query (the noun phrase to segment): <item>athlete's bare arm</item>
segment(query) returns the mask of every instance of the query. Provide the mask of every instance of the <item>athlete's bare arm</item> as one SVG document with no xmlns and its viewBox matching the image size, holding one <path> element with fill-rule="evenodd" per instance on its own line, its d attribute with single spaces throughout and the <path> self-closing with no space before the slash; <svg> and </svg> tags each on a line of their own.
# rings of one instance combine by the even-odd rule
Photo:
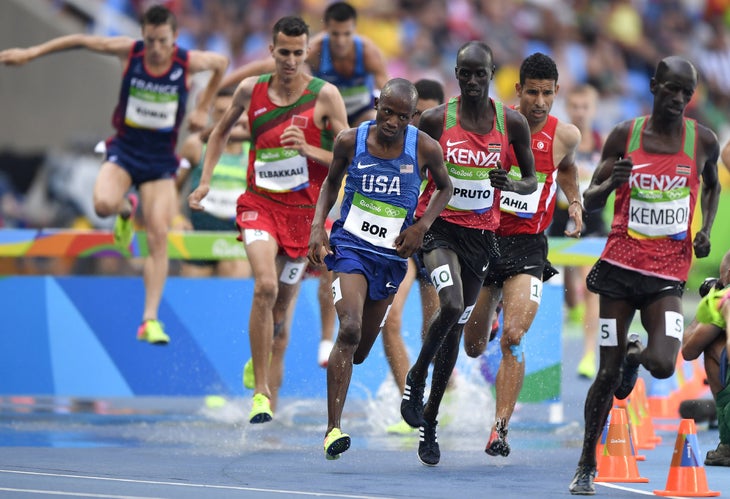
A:
<svg viewBox="0 0 730 499">
<path fill-rule="evenodd" d="M 698 169 L 702 179 L 702 184 L 700 198 L 700 205 L 702 216 L 702 228 L 696 233 L 693 243 L 696 258 L 704 258 L 710 254 L 710 233 L 718 207 L 721 188 L 718 174 L 717 163 L 720 151 L 717 136 L 712 130 L 702 125 L 697 125 L 701 152 L 698 156 Z"/>
<path fill-rule="evenodd" d="M 322 185 L 315 209 L 315 213 L 311 228 L 308 257 L 310 263 L 315 266 L 321 265 L 325 255 L 332 253 L 329 243 L 329 237 L 325 228 L 325 220 L 327 215 L 336 201 L 344 178 L 353 156 L 355 148 L 357 129 L 353 128 L 344 131 L 336 136 L 332 153 L 333 158 L 329 168 L 329 172 Z"/>
<path fill-rule="evenodd" d="M 227 67 L 228 67 L 228 58 L 220 54 L 214 52 L 206 51 L 193 50 L 188 53 L 189 57 L 189 73 L 193 74 L 204 71 L 212 71 L 211 76 L 204 90 L 200 93 L 195 107 L 190 113 L 188 117 L 188 126 L 193 131 L 200 131 L 207 125 L 209 110 Z"/>
<path fill-rule="evenodd" d="M 55 38 L 43 43 L 26 48 L 13 48 L 0 51 L 0 63 L 7 65 L 22 65 L 32 60 L 45 55 L 61 51 L 76 49 L 85 49 L 104 54 L 116 56 L 122 61 L 126 61 L 130 51 L 136 40 L 129 37 L 110 37 L 82 34 L 73 34 Z"/>
<path fill-rule="evenodd" d="M 575 125 L 559 121 L 556 130 L 556 139 L 553 145 L 553 158 L 557 165 L 557 174 L 556 181 L 565 194 L 569 201 L 568 213 L 570 218 L 575 221 L 575 228 L 571 231 L 565 231 L 566 237 L 579 237 L 582 231 L 583 222 L 582 217 L 583 213 L 579 188 L 578 175 L 579 171 L 575 161 L 577 149 L 581 141 L 581 132 Z"/>
<path fill-rule="evenodd" d="M 372 40 L 361 36 L 363 42 L 364 56 L 364 65 L 367 72 L 373 75 L 376 89 L 382 89 L 386 82 L 390 79 L 387 72 L 384 56 L 382 52 Z"/>
<path fill-rule="evenodd" d="M 610 194 L 622 184 L 628 182 L 633 164 L 630 158 L 626 158 L 626 143 L 632 121 L 628 120 L 619 124 L 611 131 L 604 144 L 600 162 L 594 173 L 590 185 L 583 195 L 585 209 L 590 211 L 603 208 Z"/>
<path fill-rule="evenodd" d="M 422 131 L 419 133 L 418 148 L 418 157 L 419 165 L 422 165 L 421 172 L 422 178 L 426 178 L 427 172 L 429 172 L 436 188 L 423 215 L 412 225 L 400 234 L 395 241 L 395 246 L 399 255 L 404 258 L 408 258 L 420 248 L 423 242 L 423 237 L 433 222 L 445 208 L 453 193 L 453 185 L 444 164 L 443 150 L 438 142 Z"/>
<path fill-rule="evenodd" d="M 207 195 L 214 169 L 219 160 L 232 129 L 236 124 L 241 116 L 250 104 L 253 89 L 258 77 L 252 77 L 242 81 L 235 92 L 230 106 L 219 121 L 214 127 L 208 139 L 206 152 L 199 186 L 188 196 L 188 202 L 191 209 L 196 210 L 202 210 L 201 200 Z"/>
<path fill-rule="evenodd" d="M 269 57 L 268 58 L 250 62 L 232 71 L 221 80 L 220 87 L 226 87 L 239 84 L 240 82 L 249 77 L 269 73 L 273 73 L 275 70 L 275 62 L 273 58 Z"/>
<path fill-rule="evenodd" d="M 537 181 L 535 170 L 534 158 L 531 148 L 531 136 L 529 126 L 525 117 L 519 112 L 506 107 L 505 114 L 507 133 L 522 176 L 521 180 L 517 181 L 509 178 L 506 170 L 501 167 L 490 171 L 489 176 L 493 187 L 502 190 L 515 192 L 519 194 L 529 194 L 537 190 Z"/>
<path fill-rule="evenodd" d="M 320 91 L 315 105 L 314 114 L 314 118 L 316 126 L 321 129 L 329 129 L 336 136 L 348 127 L 345 105 L 341 95 L 336 87 L 332 84 L 326 83 Z M 332 152 L 302 141 L 293 148 L 298 150 L 301 155 L 325 165 L 329 166 L 332 161 Z"/>
<path fill-rule="evenodd" d="M 202 158 L 203 144 L 199 134 L 191 134 L 186 138 L 181 147 L 180 152 L 180 157 L 188 162 L 190 166 L 187 168 L 179 168 L 176 175 L 175 182 L 179 193 L 190 175 L 191 170 L 198 167 Z"/>
</svg>

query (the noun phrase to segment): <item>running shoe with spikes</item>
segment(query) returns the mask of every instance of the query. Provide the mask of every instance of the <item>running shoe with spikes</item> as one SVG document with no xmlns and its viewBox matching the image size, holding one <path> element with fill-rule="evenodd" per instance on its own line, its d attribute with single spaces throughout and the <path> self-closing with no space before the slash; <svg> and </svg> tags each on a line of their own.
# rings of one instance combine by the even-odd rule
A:
<svg viewBox="0 0 730 499">
<path fill-rule="evenodd" d="M 585 465 L 579 465 L 576 471 L 574 478 L 569 486 L 569 490 L 572 495 L 595 495 L 594 479 L 596 474 L 596 467 L 593 467 Z"/>
<path fill-rule="evenodd" d="M 263 394 L 257 392 L 253 398 L 252 408 L 249 415 L 249 422 L 252 424 L 256 424 L 265 423 L 271 421 L 273 417 L 273 413 L 270 406 L 270 399 Z"/>
<path fill-rule="evenodd" d="M 425 386 L 425 381 L 418 384 L 414 383 L 409 372 L 406 377 L 404 391 L 401 403 L 401 416 L 411 427 L 416 428 L 423 426 L 424 422 L 423 417 L 423 401 Z"/>
<path fill-rule="evenodd" d="M 138 204 L 138 197 L 134 194 L 129 194 L 127 198 L 131 207 L 128 212 L 121 213 L 116 216 L 113 231 L 114 242 L 117 247 L 124 248 L 128 248 L 134 236 L 134 218 Z"/>
<path fill-rule="evenodd" d="M 424 424 L 419 429 L 419 435 L 418 458 L 421 463 L 427 466 L 436 466 L 440 460 L 440 451 L 436 429 L 437 427 L 437 421 L 431 422 L 424 420 Z"/>
<path fill-rule="evenodd" d="M 490 437 L 484 452 L 491 456 L 501 456 L 505 457 L 509 456 L 511 450 L 507 438 L 508 430 L 506 425 L 502 420 L 498 420 L 491 432 Z"/>
<path fill-rule="evenodd" d="M 139 327 L 137 333 L 137 339 L 140 341 L 145 341 L 151 344 L 158 345 L 167 345 L 170 340 L 169 336 L 164 331 L 162 323 L 157 320 L 151 319 L 146 319 Z"/>
<path fill-rule="evenodd" d="M 333 428 L 326 436 L 324 440 L 324 452 L 327 460 L 334 460 L 339 459 L 341 454 L 348 450 L 351 444 L 351 439 L 349 435 L 341 432 L 340 428 Z"/>
</svg>

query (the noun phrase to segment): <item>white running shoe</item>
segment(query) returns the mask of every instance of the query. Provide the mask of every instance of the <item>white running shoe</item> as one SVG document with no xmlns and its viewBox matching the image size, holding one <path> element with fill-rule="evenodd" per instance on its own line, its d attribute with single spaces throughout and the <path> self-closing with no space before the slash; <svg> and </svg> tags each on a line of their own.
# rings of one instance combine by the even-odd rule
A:
<svg viewBox="0 0 730 499">
<path fill-rule="evenodd" d="M 323 368 L 327 368 L 330 353 L 334 345 L 332 340 L 325 339 L 320 341 L 318 353 L 318 362 L 319 366 Z"/>
</svg>

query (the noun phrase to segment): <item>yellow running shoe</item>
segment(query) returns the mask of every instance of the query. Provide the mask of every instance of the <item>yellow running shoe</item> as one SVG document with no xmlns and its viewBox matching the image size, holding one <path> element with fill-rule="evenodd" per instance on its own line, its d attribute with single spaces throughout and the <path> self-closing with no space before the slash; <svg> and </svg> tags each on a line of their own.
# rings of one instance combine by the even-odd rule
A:
<svg viewBox="0 0 730 499">
<path fill-rule="evenodd" d="M 254 389 L 255 385 L 255 376 L 254 372 L 253 361 L 250 357 L 244 366 L 242 378 L 243 382 L 243 386 L 248 389 Z"/>
<path fill-rule="evenodd" d="M 113 231 L 114 242 L 116 246 L 123 248 L 128 248 L 134 236 L 134 218 L 138 204 L 138 197 L 134 194 L 130 194 L 127 198 L 131 206 L 129 214 L 117 214 L 115 221 Z"/>
<path fill-rule="evenodd" d="M 335 460 L 340 458 L 340 454 L 349 449 L 351 442 L 350 436 L 341 432 L 339 428 L 333 428 L 327 435 L 324 440 L 324 449 L 326 460 Z"/>
<path fill-rule="evenodd" d="M 249 422 L 252 424 L 257 424 L 271 421 L 273 417 L 273 413 L 270 406 L 270 399 L 263 394 L 258 393 L 254 395 L 253 400 L 252 408 L 249 415 Z"/>
<path fill-rule="evenodd" d="M 394 424 L 387 427 L 386 430 L 388 434 L 405 435 L 409 435 L 413 434 L 417 432 L 417 428 L 413 428 L 405 422 L 402 418 L 399 422 Z"/>
<path fill-rule="evenodd" d="M 137 339 L 140 341 L 146 341 L 151 344 L 160 345 L 167 345 L 170 340 L 169 336 L 164 332 L 162 323 L 157 320 L 150 319 L 148 320 L 144 320 L 138 329 L 137 334 Z"/>
<path fill-rule="evenodd" d="M 596 357 L 595 352 L 589 352 L 584 355 L 577 368 L 577 373 L 580 377 L 588 379 L 593 379 L 596 374 Z"/>
</svg>

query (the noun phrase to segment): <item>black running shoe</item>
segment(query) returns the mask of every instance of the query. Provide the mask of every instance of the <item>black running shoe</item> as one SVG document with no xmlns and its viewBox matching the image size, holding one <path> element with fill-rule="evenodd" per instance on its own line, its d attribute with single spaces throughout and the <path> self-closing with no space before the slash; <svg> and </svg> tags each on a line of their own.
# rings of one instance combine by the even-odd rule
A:
<svg viewBox="0 0 730 499">
<path fill-rule="evenodd" d="M 500 456 L 507 457 L 510 453 L 511 449 L 507 441 L 508 430 L 502 421 L 499 420 L 492 431 L 484 452 L 491 456 Z"/>
<path fill-rule="evenodd" d="M 569 490 L 572 495 L 595 495 L 594 479 L 596 474 L 596 469 L 597 468 L 585 465 L 579 465 L 577 469 L 573 480 L 569 486 Z"/>
<path fill-rule="evenodd" d="M 643 349 L 638 333 L 630 333 L 627 340 L 627 353 L 623 360 L 623 373 L 621 382 L 614 394 L 617 399 L 622 400 L 628 397 L 632 391 L 638 378 L 638 374 L 640 363 L 632 364 L 628 359 L 630 350 L 636 350 L 639 354 Z"/>
<path fill-rule="evenodd" d="M 427 466 L 436 466 L 440 460 L 440 451 L 436 429 L 437 425 L 437 421 L 429 422 L 424 420 L 424 424 L 419 429 L 419 437 L 418 458 L 421 463 Z"/>
<path fill-rule="evenodd" d="M 716 449 L 708 451 L 704 462 L 705 466 L 730 466 L 730 445 L 726 444 L 720 443 Z"/>
<path fill-rule="evenodd" d="M 414 428 L 418 428 L 424 425 L 423 414 L 423 402 L 425 386 L 425 381 L 417 385 L 412 381 L 410 372 L 406 376 L 404 391 L 401 403 L 401 415 L 408 425 Z"/>
</svg>

